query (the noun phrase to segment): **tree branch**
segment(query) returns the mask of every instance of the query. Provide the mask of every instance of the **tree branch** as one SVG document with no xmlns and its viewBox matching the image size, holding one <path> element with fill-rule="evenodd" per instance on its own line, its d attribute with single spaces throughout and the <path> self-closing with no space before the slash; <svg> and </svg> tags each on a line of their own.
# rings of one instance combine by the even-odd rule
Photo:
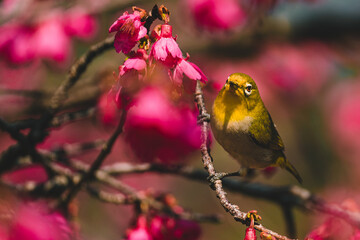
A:
<svg viewBox="0 0 360 240">
<path fill-rule="evenodd" d="M 125 124 L 127 112 L 126 110 L 123 110 L 120 120 L 116 129 L 112 136 L 109 139 L 103 146 L 102 150 L 101 151 L 91 166 L 88 172 L 85 173 L 80 180 L 79 183 L 74 186 L 65 197 L 61 198 L 59 205 L 61 207 L 65 207 L 80 190 L 83 184 L 92 179 L 93 178 L 95 173 L 99 168 L 110 152 L 118 136 L 122 133 L 124 124 Z"/>
</svg>

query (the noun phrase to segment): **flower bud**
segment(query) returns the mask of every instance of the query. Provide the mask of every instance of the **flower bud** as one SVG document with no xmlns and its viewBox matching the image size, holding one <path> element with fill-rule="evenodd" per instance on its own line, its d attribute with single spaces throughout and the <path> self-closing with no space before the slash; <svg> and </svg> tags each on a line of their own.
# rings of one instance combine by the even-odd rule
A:
<svg viewBox="0 0 360 240">
<path fill-rule="evenodd" d="M 257 238 L 256 234 L 256 230 L 252 227 L 249 227 L 246 229 L 245 236 L 244 240 L 256 240 Z"/>
</svg>

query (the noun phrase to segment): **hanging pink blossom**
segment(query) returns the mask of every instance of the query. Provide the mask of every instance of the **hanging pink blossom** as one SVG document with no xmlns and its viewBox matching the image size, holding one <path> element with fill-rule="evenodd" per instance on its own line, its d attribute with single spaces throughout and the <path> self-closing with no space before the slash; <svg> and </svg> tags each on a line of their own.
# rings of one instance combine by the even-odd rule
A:
<svg viewBox="0 0 360 240">
<path fill-rule="evenodd" d="M 136 53 L 130 51 L 130 57 L 124 63 L 124 64 L 119 67 L 119 73 L 117 82 L 113 86 L 109 93 L 110 97 L 114 99 L 116 104 L 119 109 L 127 108 L 130 107 L 131 96 L 130 95 L 136 92 L 139 87 L 139 81 L 142 80 L 146 72 L 148 55 L 144 49 L 138 49 Z"/>
<path fill-rule="evenodd" d="M 175 68 L 173 75 L 173 78 L 176 83 L 181 84 L 182 82 L 183 75 L 186 75 L 189 79 L 194 80 L 199 80 L 204 83 L 208 82 L 207 81 L 207 79 L 203 72 L 200 69 L 200 68 L 193 63 L 189 62 L 185 59 L 180 59 L 176 67 Z"/>
<path fill-rule="evenodd" d="M 39 24 L 34 32 L 31 40 L 29 44 L 35 49 L 36 56 L 40 58 L 45 58 L 54 60 L 57 62 L 64 62 L 68 58 L 71 47 L 70 37 L 64 31 L 62 19 L 58 16 L 53 16 L 52 18 L 46 19 Z"/>
<path fill-rule="evenodd" d="M 108 94 L 103 94 L 99 99 L 97 106 L 99 114 L 98 115 L 102 124 L 106 126 L 115 126 L 118 122 L 119 116 L 119 112 L 115 104 L 112 100 Z"/>
<path fill-rule="evenodd" d="M 32 203 L 22 204 L 16 212 L 12 223 L 8 230 L 9 234 L 9 240 L 22 240 L 26 239 L 39 240 L 70 240 L 71 238 L 72 231 L 69 225 L 65 219 L 62 215 L 56 212 L 51 212 L 45 204 L 39 203 Z"/>
<path fill-rule="evenodd" d="M 160 37 L 152 46 L 150 54 L 150 57 L 152 57 L 156 60 L 159 61 L 164 64 L 170 68 L 174 67 L 178 60 L 182 58 L 182 53 L 177 43 L 176 42 L 174 37 L 172 37 L 172 26 L 167 24 L 162 24 L 161 29 Z"/>
<path fill-rule="evenodd" d="M 201 144 L 200 140 L 200 129 L 196 123 L 196 116 L 188 107 L 174 106 L 169 98 L 163 92 L 158 89 L 152 88 L 147 88 L 139 92 L 136 102 L 136 105 L 131 108 L 128 114 L 128 119 L 125 127 L 126 131 L 126 139 L 135 153 L 142 161 L 151 162 L 157 159 L 165 163 L 183 159 L 187 155 L 192 152 L 197 150 Z"/>
<path fill-rule="evenodd" d="M 201 230 L 199 226 L 196 222 L 182 219 L 176 219 L 165 216 L 158 215 L 153 218 L 150 223 L 149 230 L 154 240 L 164 240 L 168 239 L 181 240 L 198 240 L 201 234 Z"/>
<path fill-rule="evenodd" d="M 0 26 L 0 52 L 3 57 L 8 61 L 15 64 L 21 64 L 33 60 L 36 56 L 35 48 L 32 45 L 32 39 L 34 28 L 29 26 L 24 26 L 20 24 L 14 23 L 11 23 Z"/>
<path fill-rule="evenodd" d="M 126 240 L 153 240 L 152 236 L 151 236 L 147 227 L 146 217 L 142 215 L 138 217 L 137 222 L 135 228 L 131 229 L 127 231 L 127 235 Z"/>
<path fill-rule="evenodd" d="M 244 240 L 257 240 L 256 231 L 253 227 L 248 227 L 245 232 L 245 236 Z"/>
<path fill-rule="evenodd" d="M 139 11 L 134 11 L 133 15 L 126 12 L 115 21 L 109 29 L 109 32 L 117 32 L 115 36 L 114 45 L 117 52 L 122 52 L 126 54 L 130 52 L 130 51 L 136 44 L 141 38 L 145 37 L 147 33 L 147 29 L 143 26 L 145 22 L 141 22 L 141 17 Z"/>
<path fill-rule="evenodd" d="M 122 76 L 127 72 L 131 71 L 132 70 L 138 71 L 142 71 L 146 69 L 147 65 L 146 61 L 148 58 L 148 56 L 145 50 L 143 49 L 138 49 L 136 53 L 132 54 L 132 56 L 125 61 L 121 69 L 120 74 Z"/>
</svg>

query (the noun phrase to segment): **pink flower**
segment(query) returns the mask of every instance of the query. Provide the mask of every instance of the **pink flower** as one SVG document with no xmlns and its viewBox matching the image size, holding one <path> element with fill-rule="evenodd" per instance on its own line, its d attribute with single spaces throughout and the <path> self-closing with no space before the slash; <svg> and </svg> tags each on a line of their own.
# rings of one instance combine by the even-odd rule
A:
<svg viewBox="0 0 360 240">
<path fill-rule="evenodd" d="M 182 53 L 178 45 L 175 40 L 176 39 L 172 37 L 172 26 L 167 24 L 162 24 L 161 29 L 160 38 L 153 44 L 151 49 L 150 56 L 157 60 L 161 62 L 170 68 L 174 67 L 178 60 L 182 58 Z"/>
<path fill-rule="evenodd" d="M 201 229 L 197 223 L 193 221 L 190 221 L 182 219 L 176 219 L 165 216 L 158 215 L 153 218 L 150 223 L 149 230 L 154 240 L 193 240 L 198 240 L 201 234 Z"/>
<path fill-rule="evenodd" d="M 119 116 L 119 112 L 113 100 L 108 98 L 112 97 L 107 94 L 103 94 L 99 99 L 97 107 L 98 107 L 99 112 L 99 116 L 101 123 L 102 123 L 106 126 L 115 126 L 118 122 Z"/>
<path fill-rule="evenodd" d="M 114 100 L 119 109 L 127 108 L 130 107 L 131 95 L 135 94 L 139 88 L 139 81 L 142 80 L 146 72 L 148 55 L 144 49 L 138 49 L 136 53 L 130 52 L 131 57 L 126 60 L 123 65 L 119 67 L 119 74 L 117 83 L 113 86 L 109 93 Z"/>
<path fill-rule="evenodd" d="M 246 229 L 245 236 L 244 240 L 256 240 L 257 238 L 256 234 L 256 230 L 252 227 L 249 227 Z"/>
<path fill-rule="evenodd" d="M 141 215 L 141 216 L 138 217 L 136 227 L 127 231 L 127 235 L 126 240 L 153 240 L 152 236 L 151 236 L 147 227 L 146 217 Z"/>
<path fill-rule="evenodd" d="M 200 130 L 196 123 L 196 117 L 194 113 L 186 107 L 176 106 L 172 104 L 170 99 L 162 92 L 158 89 L 152 88 L 147 88 L 139 92 L 135 105 L 130 109 L 125 129 L 126 135 L 126 139 L 137 156 L 143 161 L 150 162 L 156 159 L 166 163 L 176 160 L 184 159 L 185 156 L 196 150 L 200 147 Z"/>
<path fill-rule="evenodd" d="M 194 80 L 199 80 L 204 83 L 208 82 L 207 81 L 207 79 L 203 72 L 200 70 L 198 66 L 197 66 L 193 63 L 187 61 L 187 59 L 180 59 L 176 67 L 175 68 L 173 75 L 173 78 L 176 83 L 181 84 L 182 82 L 183 75 L 185 74 L 189 79 Z"/>
<path fill-rule="evenodd" d="M 65 32 L 70 36 L 75 36 L 82 39 L 89 39 L 93 37 L 97 30 L 97 23 L 95 18 L 89 14 L 83 9 L 78 7 L 76 7 L 71 9 L 64 15 L 64 19 L 63 23 Z"/>
<path fill-rule="evenodd" d="M 157 215 L 150 218 L 150 219 L 143 215 L 140 215 L 137 220 L 136 225 L 133 229 L 128 230 L 126 240 L 195 240 L 199 239 L 201 232 L 199 225 L 195 222 L 181 219 L 176 219 L 165 216 Z"/>
<path fill-rule="evenodd" d="M 9 229 L 9 240 L 21 240 L 25 239 L 38 240 L 70 240 L 72 232 L 70 226 L 62 215 L 56 212 L 51 212 L 44 204 L 38 203 L 29 203 L 27 204 L 22 204 L 16 212 L 12 223 Z"/>
<path fill-rule="evenodd" d="M 75 9 L 68 13 L 59 11 L 53 11 L 31 23 L 19 23 L 15 22 L 0 26 L 0 52 L 10 63 L 21 64 L 38 59 L 49 59 L 60 63 L 67 61 L 72 51 L 71 40 L 71 36 L 77 36 L 81 38 L 90 38 L 95 32 L 95 19 L 86 14 L 83 10 L 79 10 Z"/>
<path fill-rule="evenodd" d="M 148 57 L 146 51 L 143 49 L 138 49 L 136 53 L 126 60 L 123 65 L 120 72 L 120 76 L 122 76 L 126 73 L 132 70 L 138 71 L 142 71 L 146 69 L 147 65 L 146 61 Z"/>
<path fill-rule="evenodd" d="M 109 32 L 116 32 L 114 45 L 117 52 L 122 52 L 126 54 L 130 52 L 130 51 L 136 44 L 141 38 L 145 37 L 147 33 L 147 29 L 143 26 L 145 22 L 141 22 L 141 17 L 139 11 L 134 11 L 133 15 L 126 12 L 115 21 L 109 29 Z"/>
<path fill-rule="evenodd" d="M 58 16 L 52 16 L 51 18 L 45 19 L 37 26 L 32 36 L 31 40 L 28 44 L 34 48 L 36 56 L 40 58 L 45 58 L 54 60 L 57 62 L 64 62 L 68 57 L 71 50 L 71 44 L 69 36 L 65 32 L 63 26 L 62 19 Z"/>
<path fill-rule="evenodd" d="M 240 25 L 244 24 L 246 16 L 244 11 L 236 0 L 187 0 L 186 2 L 193 17 L 197 25 L 210 31 L 229 30 L 234 28 Z"/>
<path fill-rule="evenodd" d="M 23 26 L 19 24 L 7 24 L 0 27 L 0 53 L 5 57 L 7 61 L 17 64 L 21 64 L 30 61 L 34 59 L 36 55 L 35 53 L 35 49 L 32 45 L 32 37 L 34 30 L 32 27 Z"/>
</svg>

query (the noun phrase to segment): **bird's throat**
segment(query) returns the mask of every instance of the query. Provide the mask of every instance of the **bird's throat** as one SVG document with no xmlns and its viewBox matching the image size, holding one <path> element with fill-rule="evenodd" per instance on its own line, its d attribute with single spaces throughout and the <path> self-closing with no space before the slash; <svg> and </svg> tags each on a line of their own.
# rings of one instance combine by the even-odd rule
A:
<svg viewBox="0 0 360 240">
<path fill-rule="evenodd" d="M 235 122 L 240 122 L 244 120 L 249 114 L 248 113 L 246 102 L 244 99 L 231 90 L 222 89 L 216 99 L 213 106 L 213 114 L 215 123 L 218 127 L 222 129 L 226 129 Z"/>
</svg>

